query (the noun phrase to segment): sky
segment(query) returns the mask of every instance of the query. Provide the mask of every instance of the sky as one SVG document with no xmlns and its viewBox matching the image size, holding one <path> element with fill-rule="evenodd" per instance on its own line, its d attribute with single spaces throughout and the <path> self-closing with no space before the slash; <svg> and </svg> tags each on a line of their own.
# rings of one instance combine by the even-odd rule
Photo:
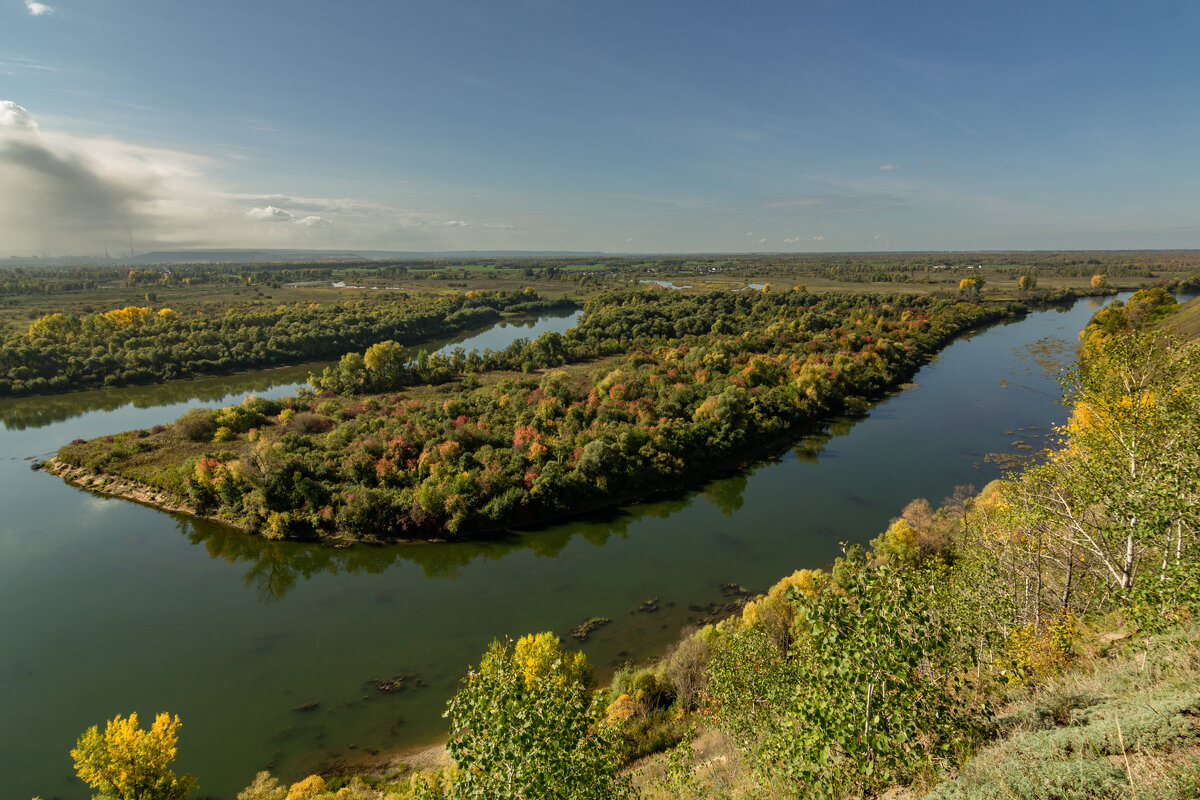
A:
<svg viewBox="0 0 1200 800">
<path fill-rule="evenodd" d="M 1200 2 L 1170 2 L 795 0 L 787 2 L 479 0 L 310 1 L 0 0 L 0 257 L 90 255 L 201 247 L 429 250 L 560 250 L 653 253 L 823 252 L 885 250 L 1200 248 Z"/>
</svg>

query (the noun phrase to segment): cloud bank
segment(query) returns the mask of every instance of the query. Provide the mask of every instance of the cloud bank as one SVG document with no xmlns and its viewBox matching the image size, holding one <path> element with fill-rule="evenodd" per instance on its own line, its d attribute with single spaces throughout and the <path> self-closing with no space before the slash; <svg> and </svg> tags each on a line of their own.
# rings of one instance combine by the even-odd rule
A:
<svg viewBox="0 0 1200 800">
<path fill-rule="evenodd" d="M 132 233 L 145 229 L 151 219 L 162 213 L 168 187 L 190 180 L 196 173 L 197 159 L 168 151 L 138 147 L 107 139 L 85 139 L 44 132 L 26 109 L 8 100 L 0 101 L 0 236 L 10 253 L 93 252 L 127 241 Z"/>
<path fill-rule="evenodd" d="M 34 0 L 25 0 L 25 5 L 30 14 L 34 16 L 41 16 L 55 13 L 54 9 L 50 6 Z"/>
<path fill-rule="evenodd" d="M 0 100 L 0 255 L 96 255 L 198 247 L 373 247 L 383 249 L 458 249 L 472 231 L 489 232 L 513 230 L 507 223 L 484 223 L 346 198 L 318 198 L 276 193 L 232 193 L 210 177 L 221 164 L 209 158 L 107 138 L 83 137 L 44 130 L 29 111 L 12 100 Z"/>
</svg>

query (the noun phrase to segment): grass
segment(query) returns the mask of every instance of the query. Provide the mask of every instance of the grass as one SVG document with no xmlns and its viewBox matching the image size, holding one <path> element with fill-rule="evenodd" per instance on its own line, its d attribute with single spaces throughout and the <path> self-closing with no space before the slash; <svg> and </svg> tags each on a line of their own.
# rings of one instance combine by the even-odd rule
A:
<svg viewBox="0 0 1200 800">
<path fill-rule="evenodd" d="M 1196 298 L 1181 305 L 1179 309 L 1164 319 L 1160 324 L 1164 328 L 1190 339 L 1200 338 L 1200 298 Z"/>
<path fill-rule="evenodd" d="M 998 738 L 972 755 L 957 771 L 930 777 L 924 786 L 896 787 L 883 795 L 891 800 L 1068 800 L 1193 800 L 1200 797 L 1200 624 L 1164 636 L 1105 643 L 1102 636 L 1092 653 L 1069 670 L 1034 688 L 1015 689 L 997 719 Z M 702 724 L 697 735 L 686 745 L 642 759 L 629 769 L 645 800 L 739 798 L 773 799 L 804 796 L 803 788 L 762 784 L 727 736 Z"/>
<path fill-rule="evenodd" d="M 938 800 L 989 800 L 996 799 L 1095 800 L 1137 797 L 1141 800 L 1181 800 L 1200 796 L 1200 628 L 1194 626 L 1169 636 L 1128 642 L 1119 652 L 1101 653 L 1023 697 L 1016 698 L 998 721 L 1005 736 L 979 752 L 954 776 L 935 785 L 927 797 Z"/>
</svg>

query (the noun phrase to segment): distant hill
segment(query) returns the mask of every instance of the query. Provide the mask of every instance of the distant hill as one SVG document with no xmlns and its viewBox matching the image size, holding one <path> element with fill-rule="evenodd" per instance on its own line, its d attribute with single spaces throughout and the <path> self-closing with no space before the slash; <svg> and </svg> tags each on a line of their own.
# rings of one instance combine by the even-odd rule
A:
<svg viewBox="0 0 1200 800">
<path fill-rule="evenodd" d="M 554 257 L 595 257 L 619 255 L 629 255 L 624 253 L 613 253 L 601 251 L 537 251 L 515 250 L 487 251 L 431 251 L 425 252 L 405 251 L 360 250 L 361 257 L 373 259 L 427 259 L 431 258 L 454 259 L 489 258 L 531 258 Z"/>
<path fill-rule="evenodd" d="M 204 263 L 299 262 L 337 261 L 363 259 L 369 260 L 388 259 L 432 259 L 514 258 L 601 256 L 606 254 L 599 252 L 557 251 L 396 251 L 374 250 L 332 251 L 281 249 L 196 249 L 184 250 L 156 251 L 139 255 L 126 263 L 155 264 L 170 263 Z"/>
<path fill-rule="evenodd" d="M 229 262 L 238 263 L 272 261 L 316 261 L 364 259 L 369 257 L 350 251 L 330 251 L 275 249 L 197 249 L 183 250 L 156 251 L 139 255 L 131 259 L 121 259 L 126 263 L 222 263 Z"/>
</svg>

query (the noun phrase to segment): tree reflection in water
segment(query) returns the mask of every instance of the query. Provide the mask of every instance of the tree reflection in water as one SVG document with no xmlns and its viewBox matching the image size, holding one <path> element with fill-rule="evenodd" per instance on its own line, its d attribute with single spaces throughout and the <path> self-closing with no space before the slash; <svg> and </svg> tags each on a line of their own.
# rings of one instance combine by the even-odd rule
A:
<svg viewBox="0 0 1200 800">
<path fill-rule="evenodd" d="M 426 578 L 456 580 L 467 565 L 478 559 L 496 561 L 524 549 L 542 558 L 557 558 L 576 536 L 600 548 L 614 536 L 626 538 L 633 523 L 646 518 L 665 519 L 689 507 L 697 497 L 703 497 L 727 517 L 742 509 L 750 471 L 741 471 L 710 481 L 698 490 L 677 493 L 663 498 L 594 512 L 582 519 L 502 532 L 484 539 L 470 541 L 344 546 L 318 542 L 273 541 L 212 521 L 177 515 L 179 531 L 194 545 L 203 545 L 210 557 L 250 565 L 244 579 L 246 587 L 255 587 L 263 602 L 279 601 L 299 583 L 319 574 L 381 574 L 402 560 L 419 565 Z M 860 418 L 843 417 L 832 421 L 821 430 L 807 434 L 790 450 L 800 462 L 815 463 L 832 437 L 846 435 Z"/>
</svg>

